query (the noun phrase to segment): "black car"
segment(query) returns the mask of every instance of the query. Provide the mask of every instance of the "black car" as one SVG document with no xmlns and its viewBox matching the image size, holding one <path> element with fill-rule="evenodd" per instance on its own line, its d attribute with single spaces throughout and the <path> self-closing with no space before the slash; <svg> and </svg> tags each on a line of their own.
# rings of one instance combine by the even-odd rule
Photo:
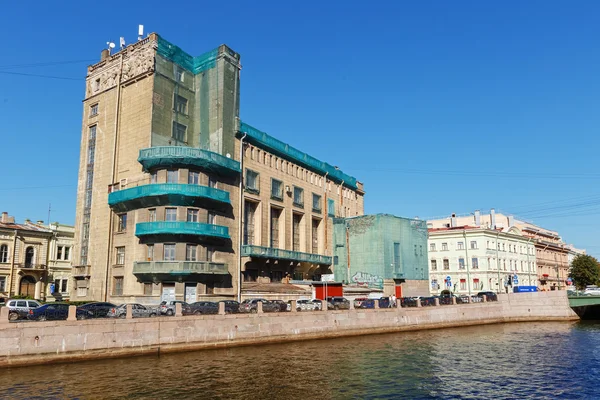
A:
<svg viewBox="0 0 600 400">
<path fill-rule="evenodd" d="M 284 312 L 287 311 L 287 303 L 282 300 L 273 300 L 270 302 L 278 306 L 279 306 L 279 310 L 280 312 Z"/>
<path fill-rule="evenodd" d="M 236 301 L 230 300 L 223 300 L 218 303 L 224 303 L 225 305 L 225 313 L 229 314 L 234 313 L 239 313 L 239 305 L 241 304 Z"/>
<path fill-rule="evenodd" d="M 30 310 L 27 318 L 30 320 L 44 321 L 49 320 L 65 320 L 68 318 L 69 304 L 63 303 L 49 303 L 40 307 Z M 84 310 L 76 309 L 76 319 L 81 320 L 91 318 L 92 316 L 91 312 Z"/>
<path fill-rule="evenodd" d="M 90 318 L 105 318 L 110 310 L 117 307 L 115 304 L 107 302 L 92 302 L 79 306 L 78 309 L 90 312 L 92 316 Z"/>
<path fill-rule="evenodd" d="M 496 293 L 489 291 L 485 291 L 477 293 L 477 297 L 483 297 L 485 294 L 487 302 L 488 301 L 496 301 L 498 300 L 497 295 Z"/>
<path fill-rule="evenodd" d="M 195 314 L 193 315 L 212 314 L 217 314 L 219 309 L 218 303 L 207 301 L 198 301 L 189 305 L 189 310 L 187 309 L 183 311 L 183 315 Z"/>
<path fill-rule="evenodd" d="M 362 299 L 358 308 L 369 309 L 375 308 L 375 299 L 370 299 L 366 298 L 368 299 Z M 388 297 L 383 297 L 379 299 L 376 300 L 379 300 L 379 308 L 389 308 L 390 306 L 390 298 Z"/>
</svg>

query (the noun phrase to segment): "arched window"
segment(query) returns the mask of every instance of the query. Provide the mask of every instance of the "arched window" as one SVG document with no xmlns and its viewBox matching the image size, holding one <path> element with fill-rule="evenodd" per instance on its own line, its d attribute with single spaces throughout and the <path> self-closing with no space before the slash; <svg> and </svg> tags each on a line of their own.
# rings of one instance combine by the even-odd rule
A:
<svg viewBox="0 0 600 400">
<path fill-rule="evenodd" d="M 4 244 L 0 246 L 0 263 L 7 263 L 8 261 L 8 246 Z"/>
<path fill-rule="evenodd" d="M 25 254 L 25 266 L 26 268 L 30 268 L 33 266 L 34 256 L 34 248 L 30 246 L 31 247 L 27 247 Z"/>
</svg>

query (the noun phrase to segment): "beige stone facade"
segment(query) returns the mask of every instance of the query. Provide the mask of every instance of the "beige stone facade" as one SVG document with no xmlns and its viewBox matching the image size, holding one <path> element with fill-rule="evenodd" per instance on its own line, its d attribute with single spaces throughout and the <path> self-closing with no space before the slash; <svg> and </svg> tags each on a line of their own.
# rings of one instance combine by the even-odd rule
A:
<svg viewBox="0 0 600 400">
<path fill-rule="evenodd" d="M 269 137 L 265 139 L 254 131 L 244 134 L 239 118 L 239 55 L 224 45 L 199 57 L 192 57 L 156 34 L 151 35 L 111 56 L 103 51 L 102 61 L 89 67 L 84 104 L 75 232 L 76 244 L 73 254 L 73 279 L 70 292 L 72 300 L 102 300 L 151 304 L 170 299 L 193 301 L 204 298 L 233 298 L 239 293 L 239 270 L 250 280 L 281 281 L 282 273 L 318 275 L 330 264 L 331 231 L 325 204 L 333 199 L 332 216 L 355 215 L 363 213 L 362 185 L 334 168 Z M 245 190 L 240 205 L 240 181 L 249 169 L 259 174 L 260 190 Z M 245 240 L 239 227 L 247 233 L 249 224 L 240 220 L 246 204 L 256 207 L 251 243 Z M 287 187 L 304 189 L 305 209 L 294 206 Z M 271 177 L 282 183 L 281 199 L 271 198 Z M 321 211 L 310 209 L 312 192 L 323 195 Z M 269 215 L 274 208 L 281 214 L 274 230 Z M 242 164 L 240 158 L 240 142 L 243 137 L 246 145 Z M 312 234 L 312 221 L 318 221 L 317 234 Z M 255 247 L 240 247 L 240 240 Z"/>
</svg>

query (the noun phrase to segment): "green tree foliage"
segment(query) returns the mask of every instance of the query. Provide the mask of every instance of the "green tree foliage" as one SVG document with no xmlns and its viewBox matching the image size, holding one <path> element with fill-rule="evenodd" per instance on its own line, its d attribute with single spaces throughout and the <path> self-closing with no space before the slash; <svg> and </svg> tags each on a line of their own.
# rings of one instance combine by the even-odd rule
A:
<svg viewBox="0 0 600 400">
<path fill-rule="evenodd" d="M 572 278 L 575 285 L 578 289 L 583 289 L 588 285 L 596 285 L 600 280 L 600 265 L 597 259 L 589 255 L 578 255 L 573 261 L 570 267 L 570 272 L 569 276 Z"/>
</svg>

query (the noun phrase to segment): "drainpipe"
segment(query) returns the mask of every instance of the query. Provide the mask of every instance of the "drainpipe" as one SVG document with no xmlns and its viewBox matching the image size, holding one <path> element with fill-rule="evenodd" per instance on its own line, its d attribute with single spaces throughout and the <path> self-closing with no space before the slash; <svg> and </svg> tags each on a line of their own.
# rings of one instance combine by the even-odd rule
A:
<svg viewBox="0 0 600 400">
<path fill-rule="evenodd" d="M 470 297 L 471 295 L 471 285 L 470 276 L 469 261 L 468 250 L 467 241 L 466 230 L 463 230 L 463 232 L 465 243 L 465 250 L 466 258 L 465 263 L 466 261 L 467 279 L 467 284 L 469 295 Z"/>
<path fill-rule="evenodd" d="M 346 236 L 347 262 L 347 285 L 351 284 L 350 283 L 350 249 L 349 244 L 350 246 L 349 237 L 349 227 L 347 222 L 345 223 L 346 229 Z"/>
<path fill-rule="evenodd" d="M 242 278 L 241 274 L 242 264 L 242 256 L 241 256 L 243 236 L 243 222 L 244 204 L 243 193 L 244 183 L 243 185 L 244 169 L 243 157 L 244 155 L 244 140 L 247 136 L 247 133 L 244 133 L 240 140 L 240 165 L 239 188 L 238 186 L 239 194 L 239 203 L 238 208 L 239 212 L 238 225 L 238 241 L 237 284 L 237 301 L 241 303 L 241 294 Z"/>
<path fill-rule="evenodd" d="M 340 210 L 344 209 L 343 208 L 343 185 L 345 181 L 343 179 L 340 185 Z M 345 215 L 345 212 L 344 213 Z"/>
<path fill-rule="evenodd" d="M 120 97 L 124 53 L 122 53 L 120 57 L 120 64 L 117 85 L 117 97 L 115 107 L 114 139 L 114 143 L 112 161 L 112 170 L 111 185 L 115 183 L 116 177 L 116 158 L 118 146 L 118 127 L 119 119 Z M 104 303 L 108 301 L 108 291 L 109 285 L 108 280 L 111 261 L 111 251 L 113 240 L 113 223 L 114 218 L 112 210 L 109 207 L 109 228 L 108 233 L 106 263 L 104 292 L 103 299 Z M 88 259 L 89 257 L 89 249 L 88 251 Z M 88 238 L 88 244 L 89 242 L 89 236 Z"/>
<path fill-rule="evenodd" d="M 529 285 L 531 285 L 531 270 L 529 253 L 529 244 L 532 238 L 529 238 L 527 244 L 527 249 L 526 247 L 527 252 L 527 256 L 528 272 L 528 277 Z"/>
<path fill-rule="evenodd" d="M 498 285 L 497 283 L 498 289 L 497 288 L 499 294 L 500 292 L 500 284 L 501 280 L 500 273 L 500 268 L 499 249 L 499 235 L 500 231 L 497 231 L 496 251 L 497 255 L 496 260 L 497 264 L 498 278 Z"/>
<path fill-rule="evenodd" d="M 13 250 L 11 260 L 11 264 L 10 283 L 8 292 L 9 298 L 12 297 L 13 292 L 14 294 L 13 288 L 15 280 L 14 274 L 14 270 L 16 251 L 16 244 L 17 240 L 18 230 L 15 229 L 14 233 L 13 244 Z"/>
</svg>

